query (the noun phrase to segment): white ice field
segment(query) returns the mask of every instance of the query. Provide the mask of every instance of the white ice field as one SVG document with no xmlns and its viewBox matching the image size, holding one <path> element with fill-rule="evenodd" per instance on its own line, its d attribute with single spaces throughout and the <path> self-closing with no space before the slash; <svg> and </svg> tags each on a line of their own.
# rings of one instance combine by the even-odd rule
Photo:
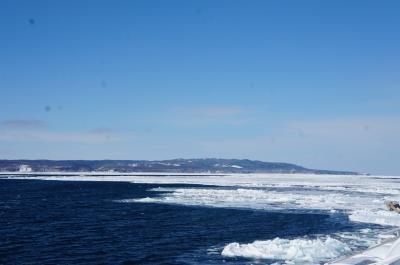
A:
<svg viewBox="0 0 400 265">
<path fill-rule="evenodd" d="M 385 206 L 385 201 L 392 200 L 400 201 L 400 177 L 369 176 L 290 174 L 241 174 L 212 176 L 197 174 L 183 176 L 178 174 L 174 174 L 167 176 L 153 176 L 149 174 L 143 174 L 134 176 L 121 175 L 117 176 L 62 176 L 64 175 L 35 177 L 47 180 L 102 181 L 122 181 L 136 183 L 167 184 L 195 184 L 206 185 L 202 187 L 178 188 L 157 188 L 154 197 L 148 198 L 123 200 L 122 202 L 162 203 L 214 207 L 244 208 L 264 210 L 283 211 L 323 211 L 333 215 L 340 213 L 346 214 L 351 221 L 382 225 L 375 229 L 363 229 L 351 232 L 342 232 L 326 235 L 317 235 L 313 238 L 290 238 L 260 239 L 252 243 L 244 242 L 233 242 L 225 246 L 221 251 L 221 255 L 229 257 L 244 257 L 258 259 L 270 259 L 281 260 L 276 264 L 318 264 L 331 261 L 341 257 L 350 255 L 356 250 L 376 245 L 395 236 L 390 232 L 400 226 L 400 214 L 388 211 Z M 377 250 L 372 263 L 359 263 L 360 264 L 400 264 L 400 251 L 394 250 L 391 245 Z M 22 175 L 17 178 L 32 178 Z M 339 264 L 358 264 L 358 263 L 342 263 Z"/>
</svg>

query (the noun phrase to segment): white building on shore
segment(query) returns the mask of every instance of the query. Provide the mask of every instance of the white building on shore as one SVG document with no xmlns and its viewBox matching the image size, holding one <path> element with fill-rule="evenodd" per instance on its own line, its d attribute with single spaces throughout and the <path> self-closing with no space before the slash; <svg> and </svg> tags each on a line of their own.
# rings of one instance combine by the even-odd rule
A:
<svg viewBox="0 0 400 265">
<path fill-rule="evenodd" d="M 32 172 L 32 168 L 28 165 L 20 165 L 19 168 L 19 172 Z"/>
</svg>

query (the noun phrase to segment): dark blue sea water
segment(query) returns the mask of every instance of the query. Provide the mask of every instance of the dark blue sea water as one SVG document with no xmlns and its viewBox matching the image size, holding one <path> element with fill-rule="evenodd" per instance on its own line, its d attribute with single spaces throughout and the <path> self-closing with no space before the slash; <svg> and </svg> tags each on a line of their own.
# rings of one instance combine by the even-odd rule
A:
<svg viewBox="0 0 400 265">
<path fill-rule="evenodd" d="M 189 185 L 153 185 L 116 182 L 75 182 L 28 180 L 0 180 L 0 264 L 254 264 L 254 260 L 222 257 L 219 252 L 225 244 L 233 242 L 251 242 L 258 239 L 286 238 L 354 229 L 354 225 L 342 218 L 333 218 L 326 214 L 279 213 L 275 212 L 186 206 L 144 203 L 121 203 L 117 200 L 157 196 L 157 193 L 148 189 L 159 187 L 185 187 Z M 263 260 L 258 263 L 267 264 L 273 262 Z"/>
</svg>

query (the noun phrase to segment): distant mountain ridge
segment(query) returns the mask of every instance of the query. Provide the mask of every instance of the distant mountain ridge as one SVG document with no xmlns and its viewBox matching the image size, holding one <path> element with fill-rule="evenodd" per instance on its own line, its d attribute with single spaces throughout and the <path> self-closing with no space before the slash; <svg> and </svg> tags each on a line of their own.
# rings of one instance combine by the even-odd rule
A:
<svg viewBox="0 0 400 265">
<path fill-rule="evenodd" d="M 23 172 L 119 172 L 123 173 L 136 172 L 158 172 L 181 173 L 300 173 L 323 174 L 358 174 L 357 172 L 311 169 L 294 164 L 275 162 L 267 162 L 245 159 L 229 159 L 205 158 L 203 159 L 182 159 L 160 160 L 148 161 L 150 160 L 0 160 L 0 171 Z"/>
</svg>

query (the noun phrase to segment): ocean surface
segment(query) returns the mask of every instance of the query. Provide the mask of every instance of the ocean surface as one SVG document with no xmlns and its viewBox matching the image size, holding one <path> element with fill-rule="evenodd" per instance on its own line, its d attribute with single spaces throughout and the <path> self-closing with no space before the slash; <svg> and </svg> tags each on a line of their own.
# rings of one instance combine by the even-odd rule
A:
<svg viewBox="0 0 400 265">
<path fill-rule="evenodd" d="M 322 264 L 332 257 L 344 255 L 357 248 L 367 248 L 368 244 L 346 244 L 336 240 L 334 235 L 350 235 L 349 243 L 352 235 L 372 231 L 378 231 L 384 226 L 368 223 L 351 222 L 347 215 L 339 211 L 332 212 L 315 209 L 310 211 L 254 209 L 241 205 L 237 207 L 212 207 L 207 202 L 190 205 L 175 202 L 159 203 L 158 199 L 177 190 L 189 191 L 206 189 L 216 193 L 221 192 L 221 188 L 210 185 L 170 184 L 151 184 L 105 181 L 71 181 L 0 179 L 0 264 L 274 264 L 293 264 L 290 258 L 291 253 L 282 254 L 281 248 L 299 246 L 311 250 L 310 259 L 305 255 L 296 264 Z M 267 255 L 257 255 L 258 248 L 267 248 Z M 224 187 L 223 192 L 229 192 L 234 188 Z M 276 248 L 275 252 L 268 254 L 271 248 Z M 242 250 L 243 255 L 234 255 Z M 258 245 L 257 240 L 262 240 Z"/>
</svg>

